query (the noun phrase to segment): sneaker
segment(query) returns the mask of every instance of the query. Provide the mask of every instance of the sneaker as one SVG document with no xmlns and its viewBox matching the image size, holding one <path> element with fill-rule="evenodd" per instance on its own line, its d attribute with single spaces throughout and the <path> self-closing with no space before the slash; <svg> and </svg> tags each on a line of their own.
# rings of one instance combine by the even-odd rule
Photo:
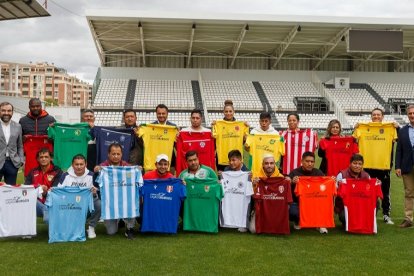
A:
<svg viewBox="0 0 414 276">
<path fill-rule="evenodd" d="M 387 215 L 385 215 L 384 214 L 383 219 L 386 224 L 393 225 L 394 223 L 391 218 Z"/>
<path fill-rule="evenodd" d="M 409 228 L 413 226 L 412 222 L 410 220 L 406 219 L 398 226 L 401 228 Z"/>
<path fill-rule="evenodd" d="M 241 227 L 237 229 L 239 230 L 238 231 L 242 233 L 243 233 L 247 232 L 247 228 Z"/>
<path fill-rule="evenodd" d="M 127 228 L 125 233 L 125 237 L 130 240 L 133 240 L 135 238 L 133 228 L 129 228 L 129 229 Z"/>
<path fill-rule="evenodd" d="M 327 228 L 317 228 L 318 231 L 322 234 L 327 234 L 328 232 Z"/>
<path fill-rule="evenodd" d="M 96 238 L 95 228 L 91 226 L 89 226 L 87 231 L 88 237 L 89 239 L 93 239 Z"/>
<path fill-rule="evenodd" d="M 294 229 L 296 230 L 300 230 L 301 228 L 299 224 L 294 223 L 293 226 Z"/>
</svg>

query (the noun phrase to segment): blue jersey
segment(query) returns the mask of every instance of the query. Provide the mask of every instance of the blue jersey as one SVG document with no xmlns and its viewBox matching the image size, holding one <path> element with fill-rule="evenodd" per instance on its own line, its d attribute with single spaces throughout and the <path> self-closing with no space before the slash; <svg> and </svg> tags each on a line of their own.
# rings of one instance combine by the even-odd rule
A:
<svg viewBox="0 0 414 276">
<path fill-rule="evenodd" d="M 124 161 L 128 161 L 131 149 L 134 145 L 134 141 L 133 136 L 135 134 L 133 129 L 120 128 L 100 127 L 94 127 L 91 131 L 91 135 L 96 138 L 97 156 L 97 163 L 99 164 L 103 162 L 107 159 L 109 145 L 115 142 L 121 144 L 123 154 L 122 158 Z"/>
<path fill-rule="evenodd" d="M 69 187 L 61 187 L 63 188 L 53 187 L 48 193 L 47 199 L 45 203 L 48 207 L 49 217 L 49 243 L 73 241 L 85 241 L 85 225 L 88 212 L 93 212 L 94 208 L 92 194 L 89 188 Z"/>
<path fill-rule="evenodd" d="M 139 187 L 143 183 L 141 171 L 139 170 L 137 166 L 108 166 L 102 168 L 96 182 L 100 183 L 99 184 L 101 195 L 101 218 L 105 220 L 125 218 L 134 218 L 139 216 Z"/>
<path fill-rule="evenodd" d="M 186 190 L 181 179 L 173 178 L 167 179 L 145 180 L 141 192 L 143 199 L 143 208 L 141 232 L 150 232 L 173 233 L 177 232 L 179 213 L 182 202 L 186 196 Z"/>
</svg>

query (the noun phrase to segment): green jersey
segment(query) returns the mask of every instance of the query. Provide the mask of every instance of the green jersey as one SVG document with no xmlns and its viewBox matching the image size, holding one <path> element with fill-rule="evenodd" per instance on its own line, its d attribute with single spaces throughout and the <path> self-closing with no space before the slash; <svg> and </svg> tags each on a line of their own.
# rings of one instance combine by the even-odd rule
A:
<svg viewBox="0 0 414 276">
<path fill-rule="evenodd" d="M 218 178 L 216 174 L 210 167 L 203 165 L 201 165 L 198 171 L 194 174 L 189 172 L 188 169 L 183 170 L 180 174 L 179 177 L 180 179 L 195 178 L 204 179 L 208 178 L 215 179 L 217 180 Z"/>
<path fill-rule="evenodd" d="M 207 179 L 191 178 L 186 178 L 186 186 L 187 196 L 184 202 L 184 210 L 183 229 L 189 231 L 196 231 L 216 233 L 218 232 L 218 221 L 220 200 L 225 196 L 221 185 L 217 181 L 217 179 L 205 178 Z"/>
<path fill-rule="evenodd" d="M 88 141 L 91 140 L 91 136 L 89 134 L 90 127 L 87 123 L 66 124 L 64 123 L 55 123 L 54 125 L 48 128 L 48 134 L 49 138 L 53 139 L 54 143 L 54 164 L 58 166 L 63 170 L 67 170 L 71 165 L 73 156 L 77 154 L 83 154 L 87 159 L 87 151 Z"/>
</svg>

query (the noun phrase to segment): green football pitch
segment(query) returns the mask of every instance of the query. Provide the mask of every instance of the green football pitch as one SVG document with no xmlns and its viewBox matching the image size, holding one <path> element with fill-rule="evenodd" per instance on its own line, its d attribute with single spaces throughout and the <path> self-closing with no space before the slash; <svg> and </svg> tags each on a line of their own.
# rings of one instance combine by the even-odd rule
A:
<svg viewBox="0 0 414 276">
<path fill-rule="evenodd" d="M 97 228 L 97 239 L 81 242 L 48 244 L 47 226 L 38 219 L 38 235 L 31 239 L 12 238 L 0 240 L 0 274 L 5 275 L 30 275 L 39 274 L 43 275 L 110 274 L 179 274 L 183 275 L 206 274 L 249 274 L 253 275 L 300 274 L 414 274 L 412 267 L 414 256 L 413 244 L 414 236 L 414 229 L 399 229 L 398 224 L 403 220 L 403 188 L 402 181 L 393 175 L 391 187 L 392 217 L 397 225 L 385 225 L 382 220 L 381 211 L 378 212 L 378 235 L 357 235 L 345 233 L 339 225 L 334 229 L 330 229 L 328 235 L 322 235 L 314 229 L 293 230 L 290 236 L 257 235 L 241 233 L 231 229 L 220 229 L 219 234 L 211 234 L 180 232 L 176 235 L 138 234 L 135 240 L 127 240 L 123 235 L 123 229 L 115 236 L 106 236 L 104 226 L 100 223 Z"/>
</svg>

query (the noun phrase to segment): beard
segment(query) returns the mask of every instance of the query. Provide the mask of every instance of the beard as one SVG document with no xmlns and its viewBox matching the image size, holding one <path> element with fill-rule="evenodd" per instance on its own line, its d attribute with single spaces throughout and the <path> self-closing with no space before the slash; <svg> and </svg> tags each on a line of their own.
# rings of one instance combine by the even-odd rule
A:
<svg viewBox="0 0 414 276">
<path fill-rule="evenodd" d="M 11 120 L 11 116 L 9 115 L 2 115 L 0 118 L 3 122 L 7 123 Z"/>
</svg>

